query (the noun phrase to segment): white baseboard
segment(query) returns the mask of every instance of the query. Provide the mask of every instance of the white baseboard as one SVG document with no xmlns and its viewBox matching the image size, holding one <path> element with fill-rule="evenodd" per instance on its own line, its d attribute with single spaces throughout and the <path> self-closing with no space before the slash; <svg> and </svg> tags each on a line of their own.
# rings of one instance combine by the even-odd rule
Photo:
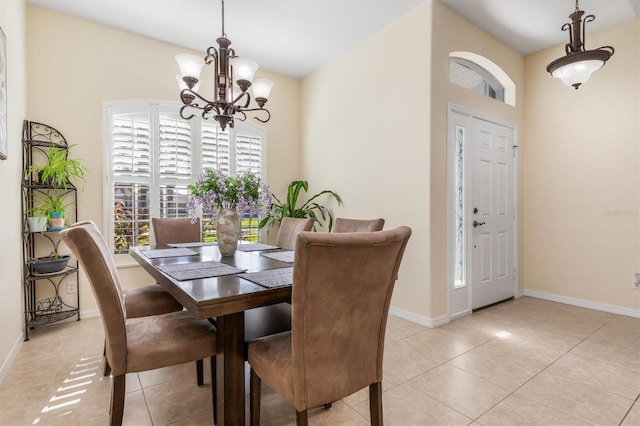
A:
<svg viewBox="0 0 640 426">
<path fill-rule="evenodd" d="M 421 325 L 431 328 L 435 328 L 441 325 L 443 325 L 449 322 L 449 319 L 447 315 L 442 316 L 434 318 L 425 317 L 408 311 L 397 308 L 391 307 L 390 310 L 390 314 L 407 320 L 415 323 Z"/>
<path fill-rule="evenodd" d="M 82 319 L 86 319 L 100 317 L 100 314 L 98 309 L 93 309 L 95 310 L 80 311 L 80 318 Z"/>
<path fill-rule="evenodd" d="M 17 339 L 9 352 L 7 357 L 0 368 L 0 386 L 14 361 L 24 340 L 24 335 L 21 331 Z"/>
<path fill-rule="evenodd" d="M 525 289 L 523 295 L 537 298 L 562 303 L 570 305 L 582 307 L 631 317 L 640 318 L 640 309 L 635 309 L 606 304 L 580 299 L 563 296 Z"/>
<path fill-rule="evenodd" d="M 515 297 L 516 299 L 525 296 L 525 290 L 523 289 L 518 289 Z"/>
</svg>

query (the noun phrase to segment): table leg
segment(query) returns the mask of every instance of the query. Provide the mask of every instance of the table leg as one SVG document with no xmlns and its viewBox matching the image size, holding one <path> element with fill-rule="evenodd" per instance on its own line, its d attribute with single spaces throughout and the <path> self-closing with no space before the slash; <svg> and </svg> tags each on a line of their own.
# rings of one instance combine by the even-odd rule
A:
<svg viewBox="0 0 640 426">
<path fill-rule="evenodd" d="M 218 426 L 245 426 L 245 418 L 244 346 L 244 312 L 231 314 L 217 317 L 217 330 L 218 352 L 216 357 L 217 369 Z"/>
</svg>

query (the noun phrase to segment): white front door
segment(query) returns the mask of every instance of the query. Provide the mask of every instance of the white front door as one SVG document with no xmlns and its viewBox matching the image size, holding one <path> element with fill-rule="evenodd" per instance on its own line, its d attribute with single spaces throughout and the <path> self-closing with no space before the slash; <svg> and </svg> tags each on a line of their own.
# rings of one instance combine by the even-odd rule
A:
<svg viewBox="0 0 640 426">
<path fill-rule="evenodd" d="M 488 119 L 482 115 L 451 105 L 448 120 L 448 266 L 449 300 L 449 317 L 454 318 L 470 313 L 474 309 L 514 297 L 517 286 L 517 262 L 516 171 L 515 126 L 508 124 L 498 124 L 499 120 Z"/>
<path fill-rule="evenodd" d="M 471 137 L 473 149 L 471 169 L 472 182 L 471 199 L 471 211 L 467 216 L 470 222 L 472 247 L 471 252 L 471 308 L 475 309 L 514 297 L 515 289 L 514 282 L 515 226 L 515 210 L 514 130 L 476 117 L 473 121 Z"/>
</svg>

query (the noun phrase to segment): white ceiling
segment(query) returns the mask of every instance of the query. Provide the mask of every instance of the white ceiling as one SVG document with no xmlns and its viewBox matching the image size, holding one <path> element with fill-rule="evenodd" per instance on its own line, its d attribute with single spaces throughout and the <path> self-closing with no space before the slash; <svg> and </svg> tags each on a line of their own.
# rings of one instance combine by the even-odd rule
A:
<svg viewBox="0 0 640 426">
<path fill-rule="evenodd" d="M 263 68 L 292 77 L 302 77 L 339 55 L 418 5 L 425 0 L 226 0 L 225 5 L 225 30 L 238 55 L 254 58 Z M 48 8 L 203 52 L 213 44 L 221 32 L 220 0 L 27 0 L 31 4 Z M 573 0 L 439 0 L 523 54 L 528 54 L 550 46 L 568 41 L 568 34 L 559 30 L 576 7 Z M 580 0 L 581 9 L 598 18 L 587 26 L 587 48 L 600 47 L 589 45 L 588 33 L 640 15 L 640 0 Z"/>
</svg>

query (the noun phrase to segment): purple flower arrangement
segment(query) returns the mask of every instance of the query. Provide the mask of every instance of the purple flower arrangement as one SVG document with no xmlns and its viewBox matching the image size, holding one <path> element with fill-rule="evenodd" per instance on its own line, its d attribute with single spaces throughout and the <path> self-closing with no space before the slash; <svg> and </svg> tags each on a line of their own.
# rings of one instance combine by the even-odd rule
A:
<svg viewBox="0 0 640 426">
<path fill-rule="evenodd" d="M 201 206 L 204 215 L 210 215 L 215 221 L 219 208 L 236 208 L 238 214 L 248 214 L 263 216 L 269 213 L 273 200 L 268 186 L 262 182 L 260 178 L 250 171 L 241 172 L 237 177 L 230 177 L 220 170 L 206 169 L 196 177 L 196 183 L 188 187 L 191 193 L 189 200 L 189 216 L 194 219 L 197 215 L 197 205 Z"/>
</svg>

